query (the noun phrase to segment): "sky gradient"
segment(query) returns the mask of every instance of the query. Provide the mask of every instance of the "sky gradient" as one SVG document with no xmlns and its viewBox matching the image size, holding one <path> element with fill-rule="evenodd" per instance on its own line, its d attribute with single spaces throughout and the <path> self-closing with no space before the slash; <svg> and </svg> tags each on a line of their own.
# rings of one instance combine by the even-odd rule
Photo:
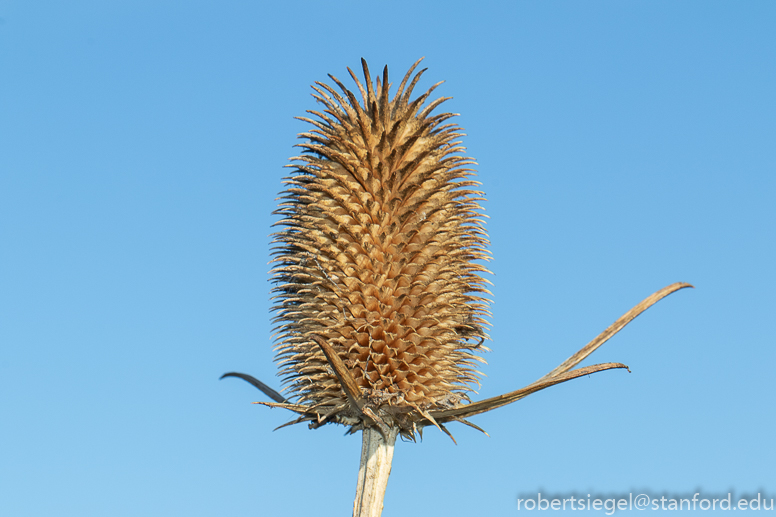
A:
<svg viewBox="0 0 776 517">
<path fill-rule="evenodd" d="M 0 516 L 347 515 L 352 510 L 361 436 L 343 436 L 344 427 L 272 429 L 293 415 L 249 404 L 266 397 L 241 380 L 217 380 L 226 371 L 248 372 L 279 390 L 272 350 L 268 272 L 272 211 L 303 123 L 293 119 L 316 107 L 309 85 L 333 74 L 352 86 L 345 67 L 357 70 L 364 56 L 375 74 L 387 63 L 394 84 L 419 56 L 428 69 L 417 91 L 445 79 L 435 94 L 455 97 L 443 105 L 465 129 L 467 152 L 477 160 L 493 257 L 492 349 L 478 399 L 526 386 L 556 366 L 647 295 L 677 280 L 695 284 L 655 305 L 584 363 L 623 362 L 631 368 L 583 377 L 474 419 L 491 437 L 462 426 L 450 426 L 458 445 L 432 427 L 418 444 L 398 443 L 383 515 L 517 515 L 517 497 L 535 493 L 767 493 L 776 498 L 776 375 L 776 267 L 776 5 L 772 2 L 274 2 L 34 2 L 5 0 L 0 9 Z"/>
</svg>

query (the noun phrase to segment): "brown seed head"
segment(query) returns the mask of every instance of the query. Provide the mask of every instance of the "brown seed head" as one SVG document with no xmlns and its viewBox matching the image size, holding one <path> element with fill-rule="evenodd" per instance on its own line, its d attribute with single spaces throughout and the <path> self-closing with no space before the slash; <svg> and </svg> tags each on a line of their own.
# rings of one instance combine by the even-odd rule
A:
<svg viewBox="0 0 776 517">
<path fill-rule="evenodd" d="M 315 407 L 314 427 L 330 421 L 351 425 L 352 431 L 384 421 L 411 434 L 415 422 L 428 421 L 428 411 L 457 406 L 479 379 L 472 363 L 483 360 L 473 353 L 486 337 L 487 298 L 481 261 L 488 260 L 487 239 L 481 220 L 479 183 L 470 179 L 474 173 L 459 141 L 461 128 L 447 122 L 454 114 L 431 115 L 433 110 L 448 98 L 440 98 L 423 106 L 438 83 L 413 101 L 410 96 L 424 69 L 409 80 L 419 61 L 412 66 L 390 100 L 387 68 L 374 84 L 363 59 L 365 86 L 350 72 L 360 92 L 361 101 L 338 80 L 330 76 L 341 92 L 325 84 L 316 82 L 314 98 L 325 107 L 322 111 L 308 111 L 319 119 L 300 118 L 315 127 L 309 132 L 299 134 L 305 154 L 291 159 L 296 162 L 277 212 L 282 230 L 274 235 L 274 290 L 278 336 L 277 357 L 289 394 L 297 404 Z M 359 390 L 355 403 L 318 341 L 328 343 Z"/>
</svg>

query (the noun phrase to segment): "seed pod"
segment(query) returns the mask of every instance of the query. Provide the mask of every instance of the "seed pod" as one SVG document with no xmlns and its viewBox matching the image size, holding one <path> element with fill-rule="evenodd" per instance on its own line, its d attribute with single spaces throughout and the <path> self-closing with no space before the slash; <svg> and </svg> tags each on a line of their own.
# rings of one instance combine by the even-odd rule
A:
<svg viewBox="0 0 776 517">
<path fill-rule="evenodd" d="M 486 336 L 487 292 L 482 261 L 489 259 L 487 237 L 481 219 L 479 183 L 471 179 L 473 160 L 462 155 L 460 127 L 448 122 L 454 113 L 431 114 L 447 97 L 425 104 L 438 83 L 413 101 L 410 95 L 425 69 L 410 78 L 420 60 L 411 67 L 390 100 L 387 66 L 373 84 L 364 60 L 364 85 L 349 68 L 360 93 L 361 101 L 336 78 L 329 76 L 340 90 L 319 82 L 313 87 L 315 99 L 325 107 L 322 111 L 309 111 L 316 119 L 299 117 L 314 128 L 300 135 L 303 154 L 291 160 L 295 162 L 277 211 L 282 229 L 274 235 L 273 275 L 277 329 L 277 356 L 290 398 L 313 428 L 331 421 L 351 425 L 350 432 L 373 426 L 398 427 L 403 435 L 413 437 L 417 422 L 435 423 L 427 412 L 456 407 L 479 382 L 474 362 L 485 362 L 476 354 Z"/>
</svg>

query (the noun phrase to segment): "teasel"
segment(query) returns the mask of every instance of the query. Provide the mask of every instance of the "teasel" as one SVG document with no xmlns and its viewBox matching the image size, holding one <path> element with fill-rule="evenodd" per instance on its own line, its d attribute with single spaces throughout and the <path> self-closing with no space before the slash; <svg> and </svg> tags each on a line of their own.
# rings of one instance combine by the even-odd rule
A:
<svg viewBox="0 0 776 517">
<path fill-rule="evenodd" d="M 414 441 L 430 425 L 453 437 L 445 424 L 456 421 L 485 432 L 467 418 L 511 403 L 544 388 L 588 374 L 627 366 L 616 362 L 573 368 L 643 311 L 667 295 L 690 285 L 676 282 L 647 298 L 553 371 L 524 388 L 475 403 L 469 398 L 481 375 L 475 368 L 485 348 L 489 295 L 484 264 L 490 258 L 480 202 L 485 198 L 473 176 L 473 160 L 463 155 L 461 128 L 451 121 L 455 113 L 432 114 L 449 96 L 427 103 L 438 82 L 414 100 L 411 94 L 426 68 L 412 76 L 421 59 L 414 63 L 391 96 L 387 66 L 373 82 L 366 62 L 362 59 L 364 83 L 348 68 L 358 90 L 358 97 L 334 76 L 329 75 L 335 86 L 316 81 L 313 96 L 322 106 L 321 111 L 307 111 L 315 118 L 297 117 L 313 127 L 300 135 L 302 155 L 295 157 L 278 209 L 280 231 L 274 235 L 273 267 L 277 354 L 288 397 L 249 375 L 231 372 L 224 375 L 245 379 L 275 401 L 256 403 L 290 410 L 299 416 L 283 426 L 305 422 L 313 429 L 328 424 L 345 424 L 348 433 L 362 431 L 362 454 L 353 516 L 379 516 L 397 435 Z"/>
</svg>

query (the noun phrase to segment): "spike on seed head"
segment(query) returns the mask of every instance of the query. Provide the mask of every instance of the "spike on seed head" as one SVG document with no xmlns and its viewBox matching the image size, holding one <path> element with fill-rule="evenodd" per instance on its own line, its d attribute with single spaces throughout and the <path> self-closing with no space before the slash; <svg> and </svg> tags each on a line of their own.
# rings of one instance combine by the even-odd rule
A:
<svg viewBox="0 0 776 517">
<path fill-rule="evenodd" d="M 278 330 L 277 357 L 290 396 L 297 404 L 315 408 L 314 427 L 330 421 L 351 425 L 351 431 L 384 424 L 399 427 L 405 436 L 412 435 L 420 422 L 428 423 L 428 411 L 455 407 L 478 382 L 476 344 L 486 337 L 487 293 L 481 273 L 487 272 L 480 262 L 489 258 L 487 236 L 479 219 L 481 194 L 466 166 L 474 162 L 460 153 L 458 126 L 442 123 L 453 114 L 430 115 L 446 98 L 441 98 L 419 111 L 437 85 L 411 102 L 410 96 L 424 69 L 407 84 L 419 59 L 404 77 L 394 97 L 390 101 L 387 67 L 373 85 L 366 62 L 362 60 L 366 89 L 350 69 L 360 94 L 361 101 L 336 78 L 330 76 L 341 92 L 323 83 L 316 83 L 314 98 L 324 106 L 323 112 L 311 111 L 319 120 L 301 118 L 315 128 L 300 135 L 303 155 L 293 159 L 295 168 L 278 210 L 282 230 L 274 235 L 274 276 Z"/>
</svg>

